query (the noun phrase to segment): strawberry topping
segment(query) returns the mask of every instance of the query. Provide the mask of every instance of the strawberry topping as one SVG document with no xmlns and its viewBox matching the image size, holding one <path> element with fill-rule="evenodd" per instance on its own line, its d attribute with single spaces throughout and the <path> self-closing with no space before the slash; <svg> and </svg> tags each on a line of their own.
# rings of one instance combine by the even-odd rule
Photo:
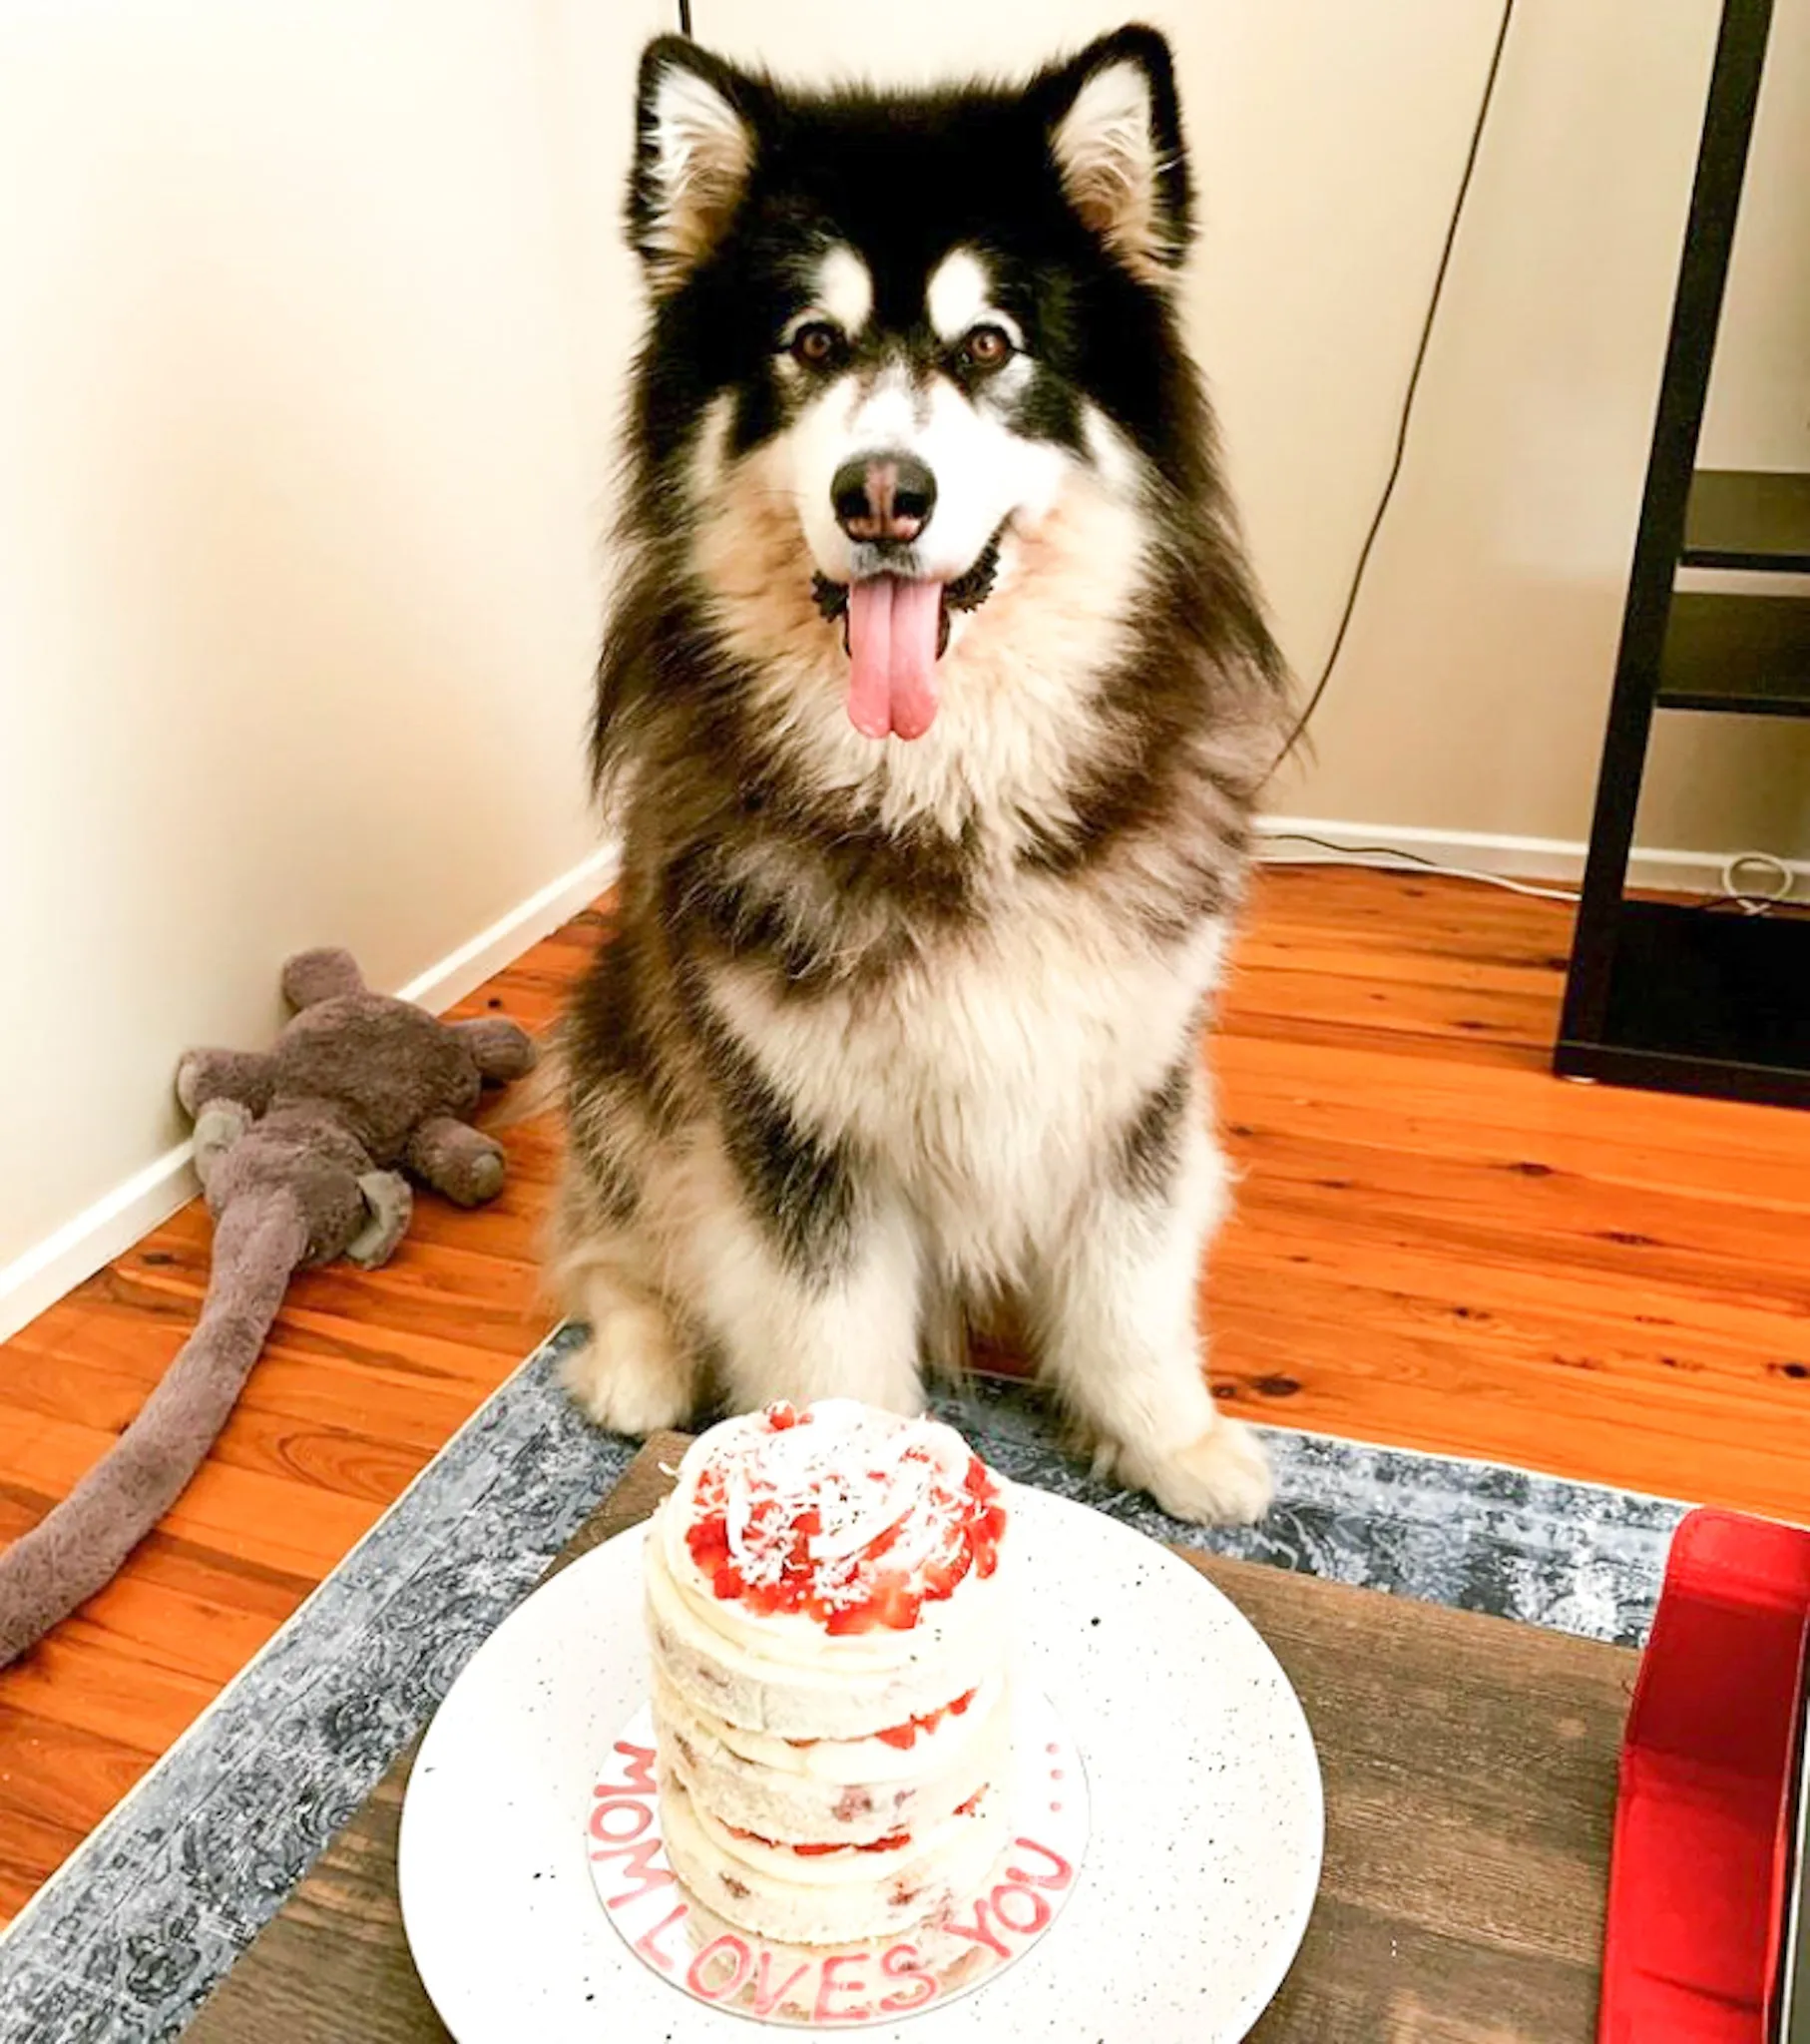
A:
<svg viewBox="0 0 1810 2044">
<path fill-rule="evenodd" d="M 833 1635 L 914 1628 L 925 1604 L 950 1598 L 971 1571 L 982 1580 L 994 1575 L 1007 1517 L 997 1480 L 976 1455 L 963 1453 L 957 1438 L 932 1422 L 900 1423 L 856 1407 L 840 1433 L 830 1424 L 791 1446 L 815 1415 L 781 1403 L 768 1407 L 757 1425 L 735 1436 L 697 1478 L 685 1540 L 692 1559 L 718 1599 L 738 1602 L 756 1615 L 805 1614 Z M 922 1720 L 879 1736 L 909 1747 Z"/>
<path fill-rule="evenodd" d="M 841 1852 L 879 1853 L 901 1849 L 911 1842 L 911 1832 L 903 1831 L 862 1843 L 839 1842 L 787 1844 L 735 1826 L 724 1826 L 737 1838 L 774 1850 L 787 1850 L 800 1857 L 819 1857 Z"/>
<path fill-rule="evenodd" d="M 966 1713 L 977 1691 L 971 1690 L 945 1707 L 915 1717 L 902 1726 L 891 1728 L 876 1735 L 881 1742 L 900 1750 L 909 1750 L 915 1743 L 920 1733 L 929 1735 L 945 1717 L 958 1717 Z"/>
</svg>

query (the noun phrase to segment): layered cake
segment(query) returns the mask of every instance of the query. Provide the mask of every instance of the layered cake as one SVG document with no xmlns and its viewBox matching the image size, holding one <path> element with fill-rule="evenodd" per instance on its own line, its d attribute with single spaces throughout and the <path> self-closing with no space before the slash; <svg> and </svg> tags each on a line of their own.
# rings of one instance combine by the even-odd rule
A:
<svg viewBox="0 0 1810 2044">
<path fill-rule="evenodd" d="M 692 1444 L 650 1530 L 646 1569 L 663 1825 L 671 1866 L 699 1902 L 742 1929 L 789 1943 L 831 1943 L 898 1932 L 934 1918 L 984 1875 L 1004 1839 L 1010 1718 L 1004 1486 L 951 1428 L 832 1399 L 795 1412 L 783 1404 L 719 1424 Z"/>
</svg>

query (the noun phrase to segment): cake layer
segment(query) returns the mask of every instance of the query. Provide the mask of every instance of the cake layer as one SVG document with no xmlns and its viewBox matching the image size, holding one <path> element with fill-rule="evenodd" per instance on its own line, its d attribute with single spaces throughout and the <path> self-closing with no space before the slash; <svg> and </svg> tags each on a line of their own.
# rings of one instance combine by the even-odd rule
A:
<svg viewBox="0 0 1810 2044">
<path fill-rule="evenodd" d="M 653 1700 L 656 1735 L 662 1752 L 672 1751 L 700 1806 L 724 1823 L 785 1842 L 870 1841 L 908 1828 L 918 1832 L 944 1819 L 990 1781 L 1004 1778 L 1010 1730 L 1010 1702 L 1004 1681 L 996 1678 L 928 1725 L 908 1724 L 886 1740 L 815 1741 L 802 1745 L 744 1730 L 698 1710 L 657 1673 Z"/>
<path fill-rule="evenodd" d="M 818 1857 L 803 1857 L 738 1836 L 697 1807 L 679 1770 L 662 1759 L 661 1817 L 668 1859 L 681 1882 L 706 1907 L 753 1934 L 787 1943 L 829 1944 L 908 1931 L 953 1906 L 982 1881 L 1006 1840 L 1006 1797 L 998 1788 L 986 1792 L 974 1808 L 937 1825 L 923 1842 L 883 1851 L 852 1849 Z"/>
<path fill-rule="evenodd" d="M 995 1676 L 1001 1661 L 1001 1617 L 992 1610 L 1001 1592 L 997 1574 L 957 1607 L 955 1599 L 910 1632 L 827 1639 L 811 1620 L 785 1616 L 760 1621 L 760 1629 L 723 1626 L 721 1610 L 707 1594 L 682 1595 L 671 1571 L 666 1542 L 650 1542 L 646 1566 L 649 1624 L 656 1667 L 694 1707 L 738 1727 L 787 1739 L 857 1740 L 931 1712 Z"/>
</svg>

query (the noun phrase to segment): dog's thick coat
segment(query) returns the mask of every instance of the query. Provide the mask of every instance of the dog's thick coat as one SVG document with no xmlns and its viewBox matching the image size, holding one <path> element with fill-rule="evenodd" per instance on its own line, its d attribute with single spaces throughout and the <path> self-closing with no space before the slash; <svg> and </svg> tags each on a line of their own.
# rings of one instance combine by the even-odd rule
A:
<svg viewBox="0 0 1810 2044">
<path fill-rule="evenodd" d="M 1189 232 L 1189 179 L 1166 44 L 1132 27 L 1015 90 L 800 96 L 668 38 L 645 55 L 629 225 L 650 276 L 652 312 L 635 379 L 624 569 L 600 669 L 594 762 L 625 832 L 621 920 L 569 1019 L 571 1158 L 560 1232 L 569 1302 L 594 1328 L 571 1382 L 600 1421 L 636 1433 L 684 1419 L 712 1389 L 733 1405 L 840 1393 L 907 1410 L 959 1318 L 1009 1301 L 1048 1378 L 1110 1468 L 1188 1518 L 1252 1516 L 1268 1496 L 1263 1462 L 1243 1429 L 1218 1418 L 1203 1378 L 1195 1306 L 1200 1257 L 1225 1198 L 1198 1041 L 1245 862 L 1252 795 L 1275 750 L 1284 687 L 1217 475 L 1210 416 L 1170 301 Z"/>
</svg>

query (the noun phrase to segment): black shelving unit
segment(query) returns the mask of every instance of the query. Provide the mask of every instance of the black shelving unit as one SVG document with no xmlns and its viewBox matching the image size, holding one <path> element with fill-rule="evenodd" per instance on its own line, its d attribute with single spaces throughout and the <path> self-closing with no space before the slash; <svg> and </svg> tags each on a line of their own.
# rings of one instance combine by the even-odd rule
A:
<svg viewBox="0 0 1810 2044">
<path fill-rule="evenodd" d="M 1651 726 L 1656 713 L 1810 716 L 1810 581 L 1801 595 L 1679 592 L 1673 587 L 1679 566 L 1810 576 L 1810 475 L 1695 469 L 1695 460 L 1770 26 L 1773 0 L 1724 0 L 1632 564 L 1556 1065 L 1561 1074 L 1644 1087 L 1810 1106 L 1810 917 L 1745 915 L 1626 897 L 1626 872 Z"/>
</svg>

